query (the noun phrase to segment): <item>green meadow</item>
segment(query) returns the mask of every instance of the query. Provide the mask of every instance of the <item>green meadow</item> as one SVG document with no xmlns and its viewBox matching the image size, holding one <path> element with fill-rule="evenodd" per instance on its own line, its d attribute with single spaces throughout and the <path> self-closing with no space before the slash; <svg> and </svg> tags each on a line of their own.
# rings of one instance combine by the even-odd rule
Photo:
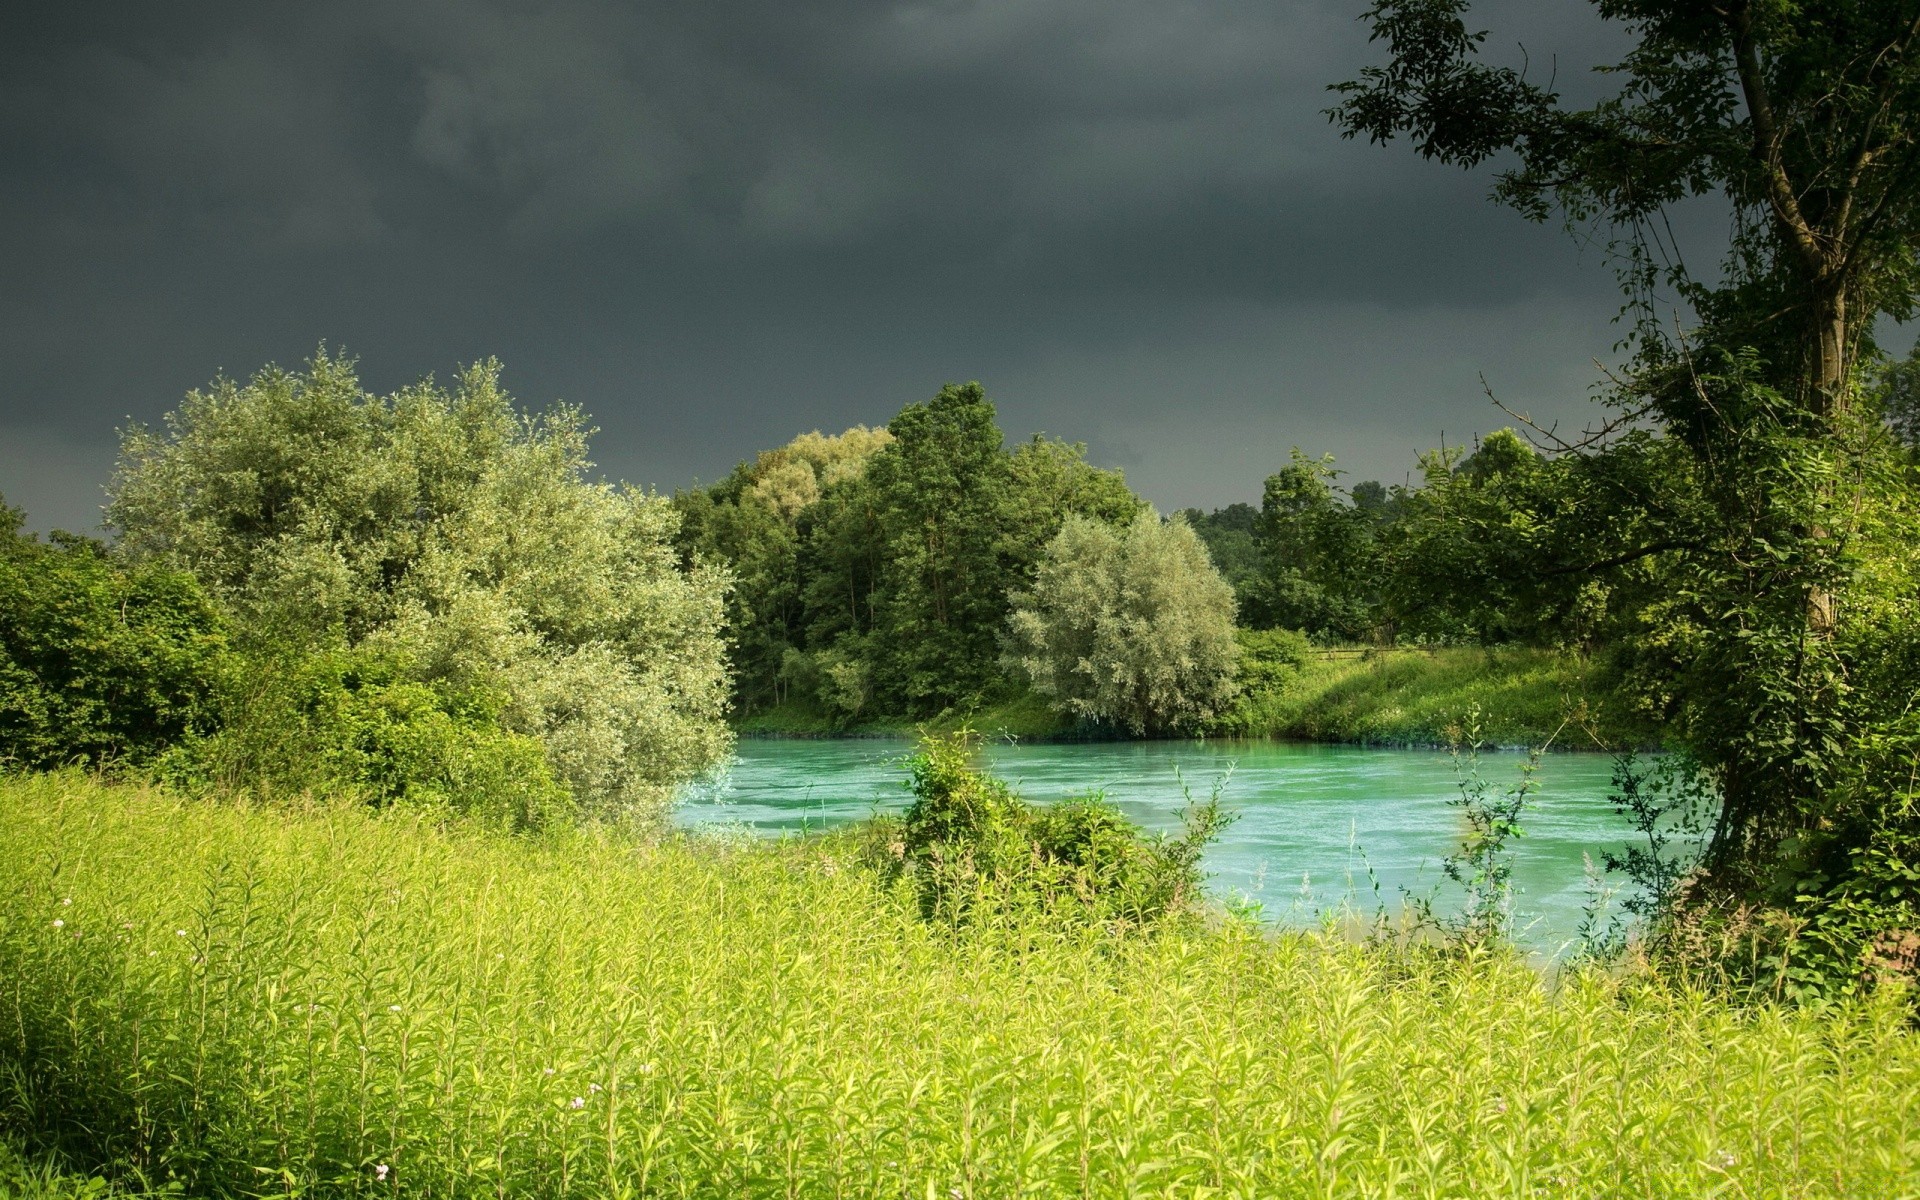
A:
<svg viewBox="0 0 1920 1200">
<path fill-rule="evenodd" d="M 290 812 L 55 775 L 0 782 L 0 1111 L 14 1136 L 0 1195 L 94 1195 L 72 1172 L 202 1196 L 1212 1197 L 1895 1197 L 1920 1192 L 1920 1050 L 1891 988 L 1871 1002 L 1813 1008 L 1736 1003 L 1666 975 L 1594 972 L 1544 977 L 1509 953 L 1358 941 L 1338 931 L 1279 933 L 1218 914 L 1133 932 L 1029 917 L 951 925 L 923 920 L 904 891 L 884 888 L 852 838 L 761 843 L 629 838 L 579 830 L 535 839 L 318 801 Z"/>
</svg>

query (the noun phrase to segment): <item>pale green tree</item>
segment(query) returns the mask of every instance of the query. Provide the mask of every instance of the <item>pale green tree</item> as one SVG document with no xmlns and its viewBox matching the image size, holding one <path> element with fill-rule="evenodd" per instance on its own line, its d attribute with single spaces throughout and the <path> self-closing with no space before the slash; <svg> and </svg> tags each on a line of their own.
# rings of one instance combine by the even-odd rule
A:
<svg viewBox="0 0 1920 1200">
<path fill-rule="evenodd" d="M 1164 522 L 1149 508 L 1121 528 L 1071 515 L 1047 547 L 1030 589 L 1015 596 L 1006 645 L 1006 662 L 1064 710 L 1148 736 L 1190 727 L 1218 711 L 1232 698 L 1237 657 L 1232 589 L 1213 566 L 1205 546 L 1182 517 Z"/>
<path fill-rule="evenodd" d="M 363 649 L 400 662 L 420 682 L 492 698 L 505 729 L 539 739 L 551 770 L 585 812 L 605 816 L 658 816 L 677 782 L 713 765 L 731 745 L 722 717 L 727 685 L 721 626 L 727 579 L 706 567 L 683 568 L 671 541 L 679 520 L 669 501 L 592 478 L 582 415 L 563 406 L 532 417 L 517 411 L 492 360 L 462 371 L 449 389 L 429 379 L 384 398 L 362 390 L 351 361 L 322 352 L 300 373 L 267 368 L 242 385 L 225 379 L 189 396 L 161 430 L 134 429 L 126 434 L 108 513 L 123 553 L 136 560 L 158 559 L 192 571 L 233 613 L 240 642 L 261 659 L 329 648 Z"/>
</svg>

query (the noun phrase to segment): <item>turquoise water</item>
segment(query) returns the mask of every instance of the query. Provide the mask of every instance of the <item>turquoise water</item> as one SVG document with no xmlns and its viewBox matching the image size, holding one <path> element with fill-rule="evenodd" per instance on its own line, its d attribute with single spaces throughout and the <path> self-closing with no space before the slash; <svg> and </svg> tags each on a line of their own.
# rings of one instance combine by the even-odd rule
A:
<svg viewBox="0 0 1920 1200">
<path fill-rule="evenodd" d="M 993 745 L 986 750 L 993 769 L 1030 800 L 1042 802 L 1101 790 L 1127 815 L 1149 829 L 1177 831 L 1186 787 L 1202 799 L 1220 781 L 1223 803 L 1238 816 L 1204 860 L 1215 894 L 1259 903 L 1269 919 L 1300 924 L 1349 903 L 1371 913 L 1381 903 L 1397 913 L 1407 892 L 1424 895 L 1444 882 L 1440 860 L 1458 844 L 1463 818 L 1446 800 L 1459 795 L 1453 763 L 1444 752 L 1266 742 Z M 710 783 L 689 790 L 677 818 L 686 827 L 743 827 L 766 835 L 817 830 L 907 806 L 902 761 L 913 749 L 907 740 L 741 740 L 731 767 Z M 1590 893 L 1584 864 L 1620 847 L 1629 831 L 1608 800 L 1613 760 L 1607 755 L 1567 753 L 1543 758 L 1535 801 L 1514 848 L 1517 923 L 1527 945 L 1554 954 L 1574 937 Z M 1494 752 L 1482 758 L 1482 776 L 1503 788 L 1516 784 L 1524 755 Z M 1436 907 L 1447 908 L 1455 890 L 1442 887 Z"/>
</svg>

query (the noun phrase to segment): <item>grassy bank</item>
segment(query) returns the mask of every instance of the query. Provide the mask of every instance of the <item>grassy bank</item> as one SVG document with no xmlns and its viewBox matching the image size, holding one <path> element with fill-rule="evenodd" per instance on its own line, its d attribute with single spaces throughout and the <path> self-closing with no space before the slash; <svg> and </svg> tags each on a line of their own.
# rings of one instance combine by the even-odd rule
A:
<svg viewBox="0 0 1920 1200">
<path fill-rule="evenodd" d="M 1028 928 L 945 932 L 880 893 L 834 841 L 747 847 L 678 843 L 644 847 L 589 836 L 539 844 L 343 809 L 247 811 L 60 778 L 0 781 L 0 1111 L 16 1133 L 86 1169 L 130 1165 L 204 1195 L 773 1196 L 1902 1196 L 1920 1187 L 1920 1048 L 1893 1006 L 1824 1012 L 1741 1008 L 1651 982 L 1580 978 L 1554 990 L 1512 958 L 1370 949 L 1311 934 L 1271 935 L 1240 924 L 1146 938 Z"/>
<path fill-rule="evenodd" d="M 1074 719 L 1055 711 L 1045 697 L 1026 689 L 1013 694 L 919 723 L 905 719 L 849 720 L 824 709 L 809 698 L 800 697 L 734 719 L 733 727 L 741 736 L 834 737 L 914 737 L 922 731 L 947 733 L 965 724 L 989 736 L 1011 736 L 1026 740 L 1055 740 L 1087 735 Z"/>
<path fill-rule="evenodd" d="M 1553 737 L 1560 748 L 1589 749 L 1658 744 L 1658 730 L 1633 719 L 1601 666 L 1568 653 L 1540 649 L 1447 647 L 1377 651 L 1357 648 L 1312 651 L 1276 685 L 1250 689 L 1203 731 L 1210 735 L 1383 745 L 1438 746 L 1448 742 L 1448 727 L 1479 711 L 1486 739 L 1501 745 L 1538 745 Z M 923 724 L 925 729 L 947 731 L 964 722 L 991 736 L 1010 735 L 1026 740 L 1069 740 L 1100 734 L 1053 710 L 1044 696 L 1027 691 Z M 914 736 L 923 725 L 905 720 L 845 721 L 803 698 L 735 719 L 734 727 L 742 736 Z"/>
<path fill-rule="evenodd" d="M 1560 748 L 1586 749 L 1656 743 L 1658 732 L 1632 720 L 1601 667 L 1568 653 L 1540 649 L 1451 647 L 1431 649 L 1313 651 L 1279 686 L 1248 693 L 1213 725 L 1210 732 L 1229 735 L 1388 745 L 1438 745 L 1448 741 L 1448 726 L 1459 724 L 1470 711 L 1480 713 L 1483 737 L 1498 744 L 1539 745 L 1552 737 Z"/>
</svg>

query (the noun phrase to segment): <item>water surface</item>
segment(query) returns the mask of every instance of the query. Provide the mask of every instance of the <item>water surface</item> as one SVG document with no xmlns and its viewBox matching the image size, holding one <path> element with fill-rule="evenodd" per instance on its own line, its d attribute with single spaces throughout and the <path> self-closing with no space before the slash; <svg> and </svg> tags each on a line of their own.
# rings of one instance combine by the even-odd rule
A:
<svg viewBox="0 0 1920 1200">
<path fill-rule="evenodd" d="M 1458 845 L 1463 816 L 1446 801 L 1460 795 L 1454 765 L 1445 752 L 1268 742 L 1207 742 L 989 745 L 992 768 L 1030 800 L 1045 802 L 1100 790 L 1128 816 L 1149 829 L 1177 831 L 1186 789 L 1200 798 L 1221 782 L 1223 803 L 1238 817 L 1204 859 L 1216 895 L 1258 903 L 1271 919 L 1297 924 L 1348 903 L 1371 913 L 1381 902 L 1397 913 L 1407 893 L 1424 895 L 1442 882 L 1441 859 Z M 771 835 L 816 830 L 906 807 L 903 761 L 914 749 L 909 741 L 885 739 L 807 740 L 743 739 L 731 767 L 710 783 L 691 789 L 677 816 L 683 826 L 733 826 Z M 1568 753 L 1545 756 L 1537 775 L 1538 790 L 1513 853 L 1523 940 L 1538 950 L 1554 953 L 1574 936 L 1591 893 L 1584 865 L 1621 846 L 1628 831 L 1608 800 L 1613 760 L 1607 755 Z M 1482 776 L 1501 788 L 1516 784 L 1524 755 L 1492 752 L 1481 759 Z M 1442 887 L 1438 907 L 1447 908 L 1458 888 Z"/>
</svg>

